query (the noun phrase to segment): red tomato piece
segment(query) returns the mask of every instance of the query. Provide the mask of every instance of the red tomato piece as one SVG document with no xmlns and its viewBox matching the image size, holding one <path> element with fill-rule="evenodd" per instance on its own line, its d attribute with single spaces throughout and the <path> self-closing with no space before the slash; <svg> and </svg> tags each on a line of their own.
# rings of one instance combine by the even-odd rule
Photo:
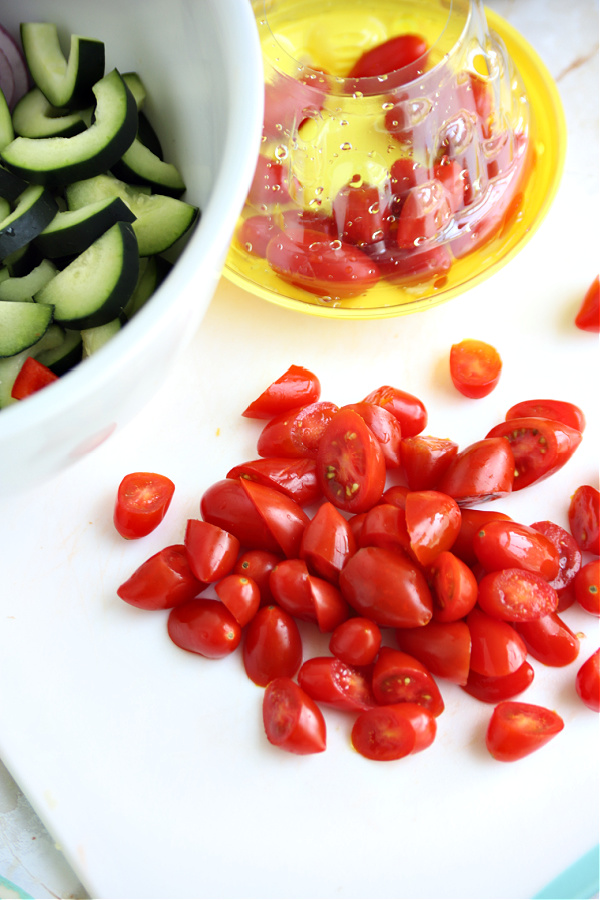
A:
<svg viewBox="0 0 600 900">
<path fill-rule="evenodd" d="M 433 596 L 433 620 L 442 623 L 448 623 L 460 620 L 466 616 L 476 604 L 478 593 L 478 583 L 475 576 L 467 564 L 452 552 L 448 551 L 442 551 L 427 569 L 427 579 Z"/>
<path fill-rule="evenodd" d="M 324 432 L 320 442 L 317 457 L 317 473 L 323 495 L 335 506 L 348 512 L 364 512 L 380 500 L 385 486 L 386 474 L 385 461 L 380 446 L 373 433 L 359 414 L 350 409 L 342 409 L 334 415 Z"/>
<path fill-rule="evenodd" d="M 595 616 L 600 616 L 600 559 L 596 558 L 587 562 L 577 573 L 574 579 L 574 588 L 576 600 L 581 607 L 589 613 Z"/>
<path fill-rule="evenodd" d="M 527 417 L 539 417 L 554 420 L 583 433 L 586 425 L 585 415 L 579 407 L 569 402 L 550 399 L 533 399 L 535 400 L 522 401 L 512 406 L 505 415 L 505 420 Z"/>
<path fill-rule="evenodd" d="M 404 248 L 397 245 L 397 225 L 395 231 L 392 224 L 388 237 L 384 241 L 365 246 L 365 251 L 377 265 L 381 276 L 393 284 L 417 284 L 435 279 L 442 279 L 450 270 L 453 260 L 451 253 L 444 244 L 434 244 L 430 246 Z"/>
<path fill-rule="evenodd" d="M 338 587 L 323 579 L 310 574 L 309 581 L 315 611 L 317 624 L 321 632 L 329 633 L 348 618 L 351 612 L 346 601 Z"/>
<path fill-rule="evenodd" d="M 482 526 L 473 536 L 473 549 L 478 560 L 488 572 L 510 568 L 519 568 L 538 575 L 549 582 L 557 576 L 560 568 L 560 557 L 555 545 L 540 532 L 531 527 L 512 521 L 493 520 Z"/>
<path fill-rule="evenodd" d="M 600 552 L 599 532 L 600 512 L 599 491 L 590 485 L 580 485 L 575 491 L 570 500 L 568 511 L 569 528 L 581 551 L 588 551 L 598 556 Z"/>
<path fill-rule="evenodd" d="M 11 389 L 11 397 L 16 400 L 23 400 L 59 379 L 55 374 L 46 366 L 33 357 L 27 357 L 17 375 Z"/>
<path fill-rule="evenodd" d="M 258 157 L 254 177 L 247 196 L 247 203 L 259 211 L 264 212 L 277 204 L 283 204 L 290 202 L 289 181 L 286 168 L 282 163 L 261 153 Z"/>
<path fill-rule="evenodd" d="M 252 579 L 259 587 L 262 607 L 274 601 L 270 588 L 270 572 L 284 559 L 282 555 L 261 550 L 249 550 L 243 552 L 238 558 L 232 572 Z"/>
<path fill-rule="evenodd" d="M 474 508 L 461 507 L 461 528 L 452 548 L 453 553 L 470 566 L 474 566 L 478 561 L 473 548 L 473 538 L 482 526 L 493 520 L 511 521 L 511 517 L 506 514 L 496 510 L 482 510 Z"/>
<path fill-rule="evenodd" d="M 372 679 L 372 690 L 377 701 L 381 706 L 403 702 L 413 702 L 422 705 L 436 717 L 444 711 L 444 702 L 436 682 L 427 667 L 415 657 L 403 651 L 384 646 L 380 650 L 374 665 Z"/>
<path fill-rule="evenodd" d="M 175 489 L 174 483 L 164 475 L 146 472 L 133 472 L 123 478 L 118 488 L 113 515 L 113 522 L 118 533 L 126 539 L 138 539 L 151 533 L 163 520 L 170 505 Z"/>
<path fill-rule="evenodd" d="M 417 247 L 439 234 L 451 219 L 452 211 L 449 195 L 444 185 L 438 179 L 433 179 L 411 189 L 402 206 L 398 220 L 397 235 L 398 247 L 407 249 Z"/>
<path fill-rule="evenodd" d="M 207 583 L 215 582 L 223 578 L 231 572 L 236 561 L 240 547 L 240 542 L 236 537 L 218 526 L 198 519 L 189 519 L 186 526 L 184 541 L 191 569 L 198 579 Z"/>
<path fill-rule="evenodd" d="M 203 494 L 200 505 L 201 513 L 204 520 L 218 526 L 237 537 L 243 547 L 250 549 L 258 549 L 279 554 L 283 553 L 281 547 L 242 484 L 242 480 L 224 479 L 210 486 Z M 273 494 L 279 493 L 273 490 Z M 283 493 L 278 495 L 284 497 Z"/>
<path fill-rule="evenodd" d="M 460 508 L 454 499 L 441 492 L 431 490 L 429 491 L 414 491 L 407 494 L 405 510 L 407 527 L 410 539 L 411 550 L 418 562 L 423 566 L 431 564 L 439 553 L 450 549 L 460 529 L 461 517 Z"/>
<path fill-rule="evenodd" d="M 242 633 L 240 625 L 223 603 L 215 599 L 198 597 L 172 608 L 168 616 L 167 627 L 169 637 L 179 648 L 196 653 L 210 659 L 224 658 L 234 652 L 240 644 Z"/>
<path fill-rule="evenodd" d="M 316 473 L 316 460 L 305 457 L 290 458 L 286 457 L 265 457 L 237 465 L 228 471 L 227 478 L 243 478 L 257 482 L 280 491 L 293 499 L 301 506 L 308 506 L 318 501 L 322 496 Z"/>
<path fill-rule="evenodd" d="M 267 215 L 256 214 L 245 219 L 238 228 L 236 237 L 239 243 L 247 253 L 264 259 L 269 241 L 274 237 L 280 234 L 281 229 L 277 224 L 273 216 Z"/>
<path fill-rule="evenodd" d="M 447 192 L 452 212 L 454 213 L 464 207 L 465 201 L 465 185 L 462 168 L 456 160 L 444 156 L 433 166 L 433 174 L 435 178 L 443 184 Z"/>
<path fill-rule="evenodd" d="M 425 625 L 417 628 L 400 628 L 395 631 L 396 640 L 399 648 L 419 660 L 433 676 L 440 677 L 460 685 L 466 684 L 470 666 L 471 642 L 470 632 L 465 620 L 444 623 L 432 620 Z"/>
<path fill-rule="evenodd" d="M 270 588 L 276 603 L 291 615 L 300 620 L 316 622 L 316 613 L 310 585 L 310 574 L 304 560 L 298 559 L 287 559 L 274 568 L 270 576 Z"/>
<path fill-rule="evenodd" d="M 397 215 L 400 211 L 403 203 L 411 189 L 430 180 L 432 174 L 428 168 L 417 162 L 410 156 L 403 156 L 395 159 L 390 168 L 390 181 L 394 202 L 393 212 Z M 392 119 L 396 112 L 392 109 Z"/>
<path fill-rule="evenodd" d="M 360 547 L 376 546 L 386 548 L 392 551 L 400 551 L 412 556 L 410 539 L 406 523 L 406 514 L 405 509 L 389 503 L 381 502 L 365 513 L 358 543 Z"/>
<path fill-rule="evenodd" d="M 466 684 L 461 685 L 466 692 L 480 701 L 495 704 L 512 698 L 522 693 L 533 682 L 535 673 L 533 668 L 528 661 L 524 661 L 520 667 L 508 675 L 497 677 L 484 676 L 470 669 Z"/>
<path fill-rule="evenodd" d="M 391 202 L 391 192 L 385 187 L 351 182 L 340 189 L 333 201 L 333 213 L 339 234 L 344 242 L 361 247 L 381 241 L 389 229 L 389 221 Z"/>
<path fill-rule="evenodd" d="M 579 639 L 557 613 L 553 611 L 537 619 L 526 622 L 515 623 L 515 627 L 524 642 L 529 654 L 543 664 L 552 667 L 562 667 L 570 664 L 576 659 L 579 653 L 580 645 Z"/>
<path fill-rule="evenodd" d="M 418 435 L 410 437 L 403 437 L 401 442 L 400 451 L 402 465 L 407 483 L 411 490 L 428 490 L 435 489 L 438 481 L 456 456 L 458 452 L 458 444 L 447 438 L 439 438 L 427 435 Z"/>
<path fill-rule="evenodd" d="M 381 626 L 398 627 L 414 627 L 426 624 L 432 617 L 432 598 L 425 578 L 420 569 L 403 554 L 379 547 L 362 547 L 354 554 L 341 572 L 339 583 L 342 593 L 349 604 L 358 614 L 371 619 Z"/>
<path fill-rule="evenodd" d="M 304 530 L 309 521 L 308 516 L 296 501 L 277 490 L 246 479 L 241 479 L 240 483 L 264 523 L 276 542 L 277 550 L 282 552 L 287 558 L 294 558 L 298 556 L 301 541 Z"/>
<path fill-rule="evenodd" d="M 380 445 L 387 469 L 399 468 L 401 464 L 400 450 L 402 438 L 402 432 L 399 420 L 384 408 L 376 404 L 363 401 L 345 406 L 341 409 L 351 409 L 359 414 L 373 433 Z"/>
<path fill-rule="evenodd" d="M 356 541 L 348 522 L 334 505 L 326 501 L 319 508 L 304 530 L 300 548 L 300 557 L 305 560 L 310 570 L 315 574 L 337 584 L 341 570 L 356 550 Z"/>
<path fill-rule="evenodd" d="M 302 640 L 297 623 L 289 613 L 274 604 L 271 604 L 260 608 L 245 629 L 242 651 L 243 664 L 248 678 L 256 684 L 264 687 L 276 677 L 294 677 L 299 670 L 302 660 Z"/>
<path fill-rule="evenodd" d="M 368 666 L 373 663 L 381 646 L 382 638 L 381 630 L 377 624 L 371 620 L 360 616 L 354 616 L 344 621 L 334 629 L 330 639 L 329 646 L 331 653 L 343 662 L 350 666 Z"/>
<path fill-rule="evenodd" d="M 451 378 L 456 389 L 465 396 L 472 399 L 479 399 L 489 395 L 498 383 L 502 369 L 502 360 L 497 350 L 490 344 L 480 340 L 466 339 L 451 346 L 449 362 Z"/>
<path fill-rule="evenodd" d="M 263 136 L 269 140 L 281 141 L 282 137 L 290 135 L 293 129 L 299 127 L 307 116 L 321 108 L 326 86 L 326 78 L 320 79 L 310 82 L 288 76 L 282 73 L 276 73 L 273 80 L 265 83 Z"/>
<path fill-rule="evenodd" d="M 267 738 L 271 744 L 294 754 L 303 755 L 322 752 L 326 749 L 326 724 L 322 713 L 314 701 L 294 681 L 286 677 L 279 677 L 272 680 L 266 687 L 263 699 L 263 722 Z"/>
<path fill-rule="evenodd" d="M 564 722 L 556 712 L 537 705 L 524 703 L 519 701 L 507 700 L 498 704 L 494 710 L 486 732 L 486 747 L 495 760 L 510 762 L 523 758 L 545 745 L 564 728 Z"/>
<path fill-rule="evenodd" d="M 519 668 L 525 660 L 527 655 L 527 648 L 523 639 L 514 627 L 507 622 L 493 617 L 476 607 L 465 618 L 471 634 L 471 669 L 482 675 L 494 677 L 507 675 Z"/>
<path fill-rule="evenodd" d="M 258 453 L 262 457 L 304 458 L 316 459 L 319 445 L 325 429 L 339 409 L 336 404 L 326 401 L 317 401 L 280 414 L 272 418 L 264 427 L 258 439 L 257 446 Z"/>
<path fill-rule="evenodd" d="M 507 568 L 490 572 L 479 581 L 478 603 L 481 609 L 489 615 L 511 622 L 530 622 L 555 611 L 558 603 L 558 597 L 555 590 L 539 575 L 521 568 Z"/>
<path fill-rule="evenodd" d="M 597 649 L 581 666 L 577 673 L 575 683 L 576 692 L 584 704 L 593 711 L 600 712 L 600 649 Z"/>
<path fill-rule="evenodd" d="M 359 248 L 345 241 L 332 238 L 320 231 L 305 229 L 290 229 L 286 232 L 273 238 L 267 248 L 267 261 L 278 276 L 285 281 L 323 298 L 344 299 L 360 295 L 376 284 L 380 275 L 377 265 Z"/>
<path fill-rule="evenodd" d="M 117 588 L 117 594 L 124 601 L 138 608 L 148 610 L 169 609 L 196 597 L 208 586 L 195 577 L 190 566 L 184 544 L 170 545 L 158 552 L 142 563 L 128 579 Z"/>
<path fill-rule="evenodd" d="M 320 398 L 321 390 L 320 382 L 316 375 L 304 367 L 292 365 L 275 381 L 270 384 L 260 396 L 247 406 L 242 415 L 249 418 L 264 419 L 270 419 L 279 414 L 316 402 Z"/>
<path fill-rule="evenodd" d="M 542 534 L 553 543 L 559 556 L 559 571 L 555 577 L 548 582 L 559 594 L 572 583 L 576 573 L 580 569 L 582 558 L 581 553 L 573 536 L 563 528 L 555 523 L 548 520 L 532 523 L 532 528 Z"/>
<path fill-rule="evenodd" d="M 549 477 L 561 468 L 571 457 L 581 442 L 582 436 L 580 432 L 554 420 L 537 417 L 523 417 L 508 420 L 493 427 L 487 434 L 487 439 L 505 438 L 509 443 L 514 459 L 514 473 L 513 490 L 518 490 Z"/>
<path fill-rule="evenodd" d="M 281 214 L 282 228 L 285 230 L 293 228 L 297 228 L 301 229 L 305 228 L 322 232 L 332 238 L 338 238 L 338 231 L 337 226 L 333 217 L 317 210 L 293 209 L 286 209 Z"/>
<path fill-rule="evenodd" d="M 596 276 L 587 291 L 575 318 L 575 324 L 577 328 L 589 332 L 598 333 L 600 330 L 600 301 L 599 276 Z"/>
<path fill-rule="evenodd" d="M 515 465 L 510 443 L 503 437 L 489 437 L 473 443 L 458 453 L 439 480 L 437 489 L 452 496 L 460 506 L 468 506 L 498 498 L 512 492 Z"/>
<path fill-rule="evenodd" d="M 367 402 L 375 403 L 388 411 L 397 418 L 400 423 L 403 437 L 411 437 L 421 433 L 426 426 L 428 417 L 425 405 L 419 398 L 407 392 L 392 386 L 384 385 L 368 394 L 364 399 Z"/>
<path fill-rule="evenodd" d="M 405 511 L 406 503 L 406 498 L 411 489 L 404 485 L 392 485 L 386 490 L 382 496 L 382 502 L 391 504 Z"/>
<path fill-rule="evenodd" d="M 403 702 L 401 703 L 378 707 L 360 713 L 353 726 L 351 736 L 352 745 L 357 752 L 368 759 L 379 761 L 389 761 L 399 759 L 425 749 L 432 744 L 436 734 L 436 718 L 424 707 L 416 703 Z"/>
<path fill-rule="evenodd" d="M 427 59 L 428 46 L 427 42 L 423 36 L 411 33 L 404 33 L 393 37 L 364 52 L 354 64 L 347 77 L 354 78 L 390 75 L 408 67 L 408 71 L 403 72 L 399 81 L 397 74 L 391 83 L 395 86 L 412 80 L 424 72 Z M 417 61 L 419 65 L 415 67 Z"/>
<path fill-rule="evenodd" d="M 258 585 L 251 579 L 245 576 L 232 573 L 226 576 L 215 585 L 215 591 L 219 599 L 226 607 L 242 628 L 250 622 L 257 612 L 260 606 L 260 591 Z"/>
<path fill-rule="evenodd" d="M 303 663 L 298 674 L 298 684 L 314 701 L 342 710 L 360 711 L 376 706 L 376 701 L 372 691 L 370 681 L 364 672 L 343 662 L 335 656 L 312 657 Z"/>
</svg>

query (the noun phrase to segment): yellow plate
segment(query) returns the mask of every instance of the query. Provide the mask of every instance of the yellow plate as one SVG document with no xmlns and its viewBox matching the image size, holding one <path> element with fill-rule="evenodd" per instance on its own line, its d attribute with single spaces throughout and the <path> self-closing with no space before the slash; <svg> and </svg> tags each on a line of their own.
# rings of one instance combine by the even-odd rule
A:
<svg viewBox="0 0 600 900">
<path fill-rule="evenodd" d="M 260 261 L 256 262 L 260 283 L 239 268 L 235 260 L 244 258 L 242 251 L 234 246 L 230 247 L 223 274 L 232 283 L 272 303 L 307 314 L 324 317 L 346 319 L 368 319 L 393 317 L 423 310 L 448 301 L 490 277 L 513 258 L 534 234 L 546 215 L 556 194 L 563 172 L 567 140 L 566 123 L 559 93 L 551 76 L 540 57 L 518 31 L 494 12 L 486 9 L 487 25 L 500 36 L 523 81 L 530 110 L 530 146 L 535 155 L 535 162 L 522 189 L 523 201 L 518 212 L 502 234 L 465 258 L 455 261 L 447 277 L 438 286 L 428 285 L 425 293 L 420 295 L 391 285 L 387 297 L 395 295 L 403 298 L 382 306 L 380 293 L 370 298 L 368 292 L 334 307 L 324 305 L 309 293 L 285 284 Z"/>
</svg>

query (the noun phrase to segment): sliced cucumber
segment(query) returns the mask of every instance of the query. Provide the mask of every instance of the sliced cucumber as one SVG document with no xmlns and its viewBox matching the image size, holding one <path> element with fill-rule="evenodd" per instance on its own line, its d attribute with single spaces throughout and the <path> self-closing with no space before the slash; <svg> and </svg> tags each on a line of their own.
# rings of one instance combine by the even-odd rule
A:
<svg viewBox="0 0 600 900">
<path fill-rule="evenodd" d="M 50 260 L 45 259 L 30 272 L 23 276 L 12 276 L 0 282 L 0 300 L 21 301 L 32 301 L 34 295 L 46 285 L 57 273 L 57 268 Z"/>
<path fill-rule="evenodd" d="M 172 268 L 172 264 L 160 255 L 140 258 L 140 272 L 136 287 L 128 303 L 122 312 L 126 319 L 131 319 L 150 298 L 165 278 Z"/>
<path fill-rule="evenodd" d="M 4 263 L 11 276 L 18 277 L 25 275 L 37 266 L 42 260 L 42 256 L 32 242 L 4 258 Z"/>
<path fill-rule="evenodd" d="M 95 84 L 93 90 L 96 100 L 93 124 L 84 131 L 71 137 L 28 138 L 18 137 L 4 148 L 1 155 L 5 165 L 14 172 L 34 183 L 55 187 L 63 187 L 71 181 L 88 178 L 110 169 L 123 155 L 136 136 L 138 123 L 137 107 L 134 98 L 117 70 L 114 69 Z"/>
<path fill-rule="evenodd" d="M 68 112 L 63 109 L 58 109 L 50 104 L 46 97 L 40 89 L 36 87 L 31 90 L 21 98 L 14 108 L 12 118 L 14 133 L 18 136 L 30 138 L 63 137 L 69 137 L 84 131 L 87 126 L 79 112 Z"/>
<path fill-rule="evenodd" d="M 122 77 L 135 99 L 138 112 L 143 108 L 147 95 L 146 87 L 140 75 L 136 72 L 131 71 L 122 73 Z"/>
<path fill-rule="evenodd" d="M 14 139 L 14 128 L 10 110 L 4 94 L 0 88 L 0 152 L 9 143 Z"/>
<path fill-rule="evenodd" d="M 9 357 L 19 353 L 37 343 L 47 330 L 52 320 L 53 311 L 51 306 L 36 303 L 12 301 L 0 301 L 0 357 Z"/>
<path fill-rule="evenodd" d="M 35 239 L 36 245 L 43 256 L 52 259 L 81 253 L 110 227 L 118 221 L 133 222 L 136 218 L 127 205 L 118 197 L 101 200 L 78 209 L 58 212 L 49 224 Z"/>
<path fill-rule="evenodd" d="M 53 353 L 65 341 L 65 334 L 61 328 L 51 324 L 41 338 L 30 347 L 10 357 L 0 359 L 0 410 L 16 401 L 10 396 L 14 382 L 23 364 L 28 356 L 32 356 L 42 361 L 45 353 Z"/>
<path fill-rule="evenodd" d="M 21 23 L 21 39 L 25 56 L 32 78 L 51 104 L 56 107 L 80 108 L 90 104 L 93 85 L 103 77 L 105 64 L 105 46 L 101 41 L 74 34 L 70 38 L 70 50 L 67 62 L 61 47 L 56 24 L 43 22 Z"/>
<path fill-rule="evenodd" d="M 112 338 L 117 333 L 121 330 L 122 324 L 120 318 L 115 318 L 104 325 L 82 330 L 81 334 L 83 346 L 83 353 L 84 357 L 88 357 L 94 354 Z"/>
<path fill-rule="evenodd" d="M 27 186 L 27 182 L 4 167 L 0 164 L 0 197 L 12 202 L 24 191 Z"/>
<path fill-rule="evenodd" d="M 124 222 L 117 222 L 58 274 L 34 298 L 39 304 L 51 304 L 54 308 L 55 321 L 70 329 L 86 329 L 106 324 L 119 315 L 127 303 L 136 286 L 139 267 L 138 247 L 132 225 Z"/>
<path fill-rule="evenodd" d="M 50 222 L 58 210 L 57 204 L 53 196 L 44 186 L 33 184 L 26 187 L 22 194 L 17 198 L 15 207 L 10 214 L 0 222 L 0 258 L 4 259 L 22 248 L 36 237 Z"/>
<path fill-rule="evenodd" d="M 83 350 L 81 332 L 76 330 L 65 330 L 56 325 L 51 325 L 49 331 L 56 327 L 60 332 L 61 338 L 55 345 L 43 347 L 40 351 L 36 346 L 30 352 L 38 360 L 52 370 L 54 374 L 61 375 L 81 361 Z"/>
<path fill-rule="evenodd" d="M 185 192 L 186 186 L 177 167 L 173 164 L 162 160 L 145 145 L 140 138 L 136 138 L 118 162 L 111 168 L 116 177 L 130 184 L 149 184 L 152 190 L 175 197 L 179 197 Z"/>
</svg>

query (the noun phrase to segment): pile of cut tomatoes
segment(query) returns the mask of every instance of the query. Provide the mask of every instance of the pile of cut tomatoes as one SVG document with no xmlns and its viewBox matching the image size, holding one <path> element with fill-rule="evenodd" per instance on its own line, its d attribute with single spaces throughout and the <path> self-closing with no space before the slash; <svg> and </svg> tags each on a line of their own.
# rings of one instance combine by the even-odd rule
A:
<svg viewBox="0 0 600 900">
<path fill-rule="evenodd" d="M 168 610 L 168 635 L 179 648 L 216 660 L 240 649 L 247 678 L 263 689 L 263 721 L 268 741 L 292 753 L 311 754 L 326 749 L 326 707 L 352 714 L 351 742 L 357 752 L 372 760 L 395 760 L 425 749 L 435 740 L 437 720 L 444 710 L 443 682 L 453 682 L 475 699 L 494 706 L 485 738 L 490 755 L 499 760 L 514 761 L 541 747 L 565 726 L 558 712 L 517 699 L 536 677 L 530 658 L 550 667 L 568 666 L 578 658 L 581 642 L 560 614 L 573 603 L 599 617 L 599 497 L 597 488 L 582 484 L 567 501 L 569 530 L 547 519 L 522 523 L 486 504 L 549 477 L 569 460 L 581 442 L 586 419 L 579 407 L 565 401 L 535 400 L 519 403 L 481 439 L 461 450 L 455 441 L 426 434 L 428 412 L 421 399 L 388 384 L 343 407 L 322 399 L 320 381 L 309 369 L 293 365 L 242 412 L 245 417 L 265 421 L 257 442 L 257 458 L 235 466 L 202 494 L 199 518 L 187 520 L 183 541 L 151 556 L 117 589 L 122 600 L 144 610 Z M 164 517 L 176 487 L 166 476 L 140 472 L 125 476 L 118 492 L 113 519 L 119 533 L 129 540 L 150 533 Z M 600 706 L 598 649 L 578 669 L 575 688 L 583 704 L 596 712 Z M 304 659 L 300 621 L 329 636 L 329 654 Z"/>
</svg>

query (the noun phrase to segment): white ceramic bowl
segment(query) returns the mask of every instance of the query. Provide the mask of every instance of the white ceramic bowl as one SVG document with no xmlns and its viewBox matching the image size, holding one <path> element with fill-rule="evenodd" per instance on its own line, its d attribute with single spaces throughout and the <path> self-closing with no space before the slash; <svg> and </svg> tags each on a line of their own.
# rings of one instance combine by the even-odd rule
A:
<svg viewBox="0 0 600 900">
<path fill-rule="evenodd" d="M 106 42 L 106 70 L 139 71 L 148 89 L 148 112 L 163 141 L 166 157 L 180 167 L 187 184 L 186 200 L 201 207 L 201 219 L 185 245 L 170 275 L 143 309 L 101 350 L 40 393 L 0 411 L 0 496 L 15 494 L 47 479 L 89 451 L 130 420 L 164 382 L 178 354 L 195 333 L 212 298 L 235 224 L 253 175 L 259 147 L 263 105 L 263 70 L 255 21 L 249 0 L 149 0 L 139 4 L 110 0 L 94 3 L 75 0 L 21 0 L 0 6 L 0 22 L 17 37 L 21 20 L 56 22 L 62 32 L 86 34 Z"/>
</svg>

